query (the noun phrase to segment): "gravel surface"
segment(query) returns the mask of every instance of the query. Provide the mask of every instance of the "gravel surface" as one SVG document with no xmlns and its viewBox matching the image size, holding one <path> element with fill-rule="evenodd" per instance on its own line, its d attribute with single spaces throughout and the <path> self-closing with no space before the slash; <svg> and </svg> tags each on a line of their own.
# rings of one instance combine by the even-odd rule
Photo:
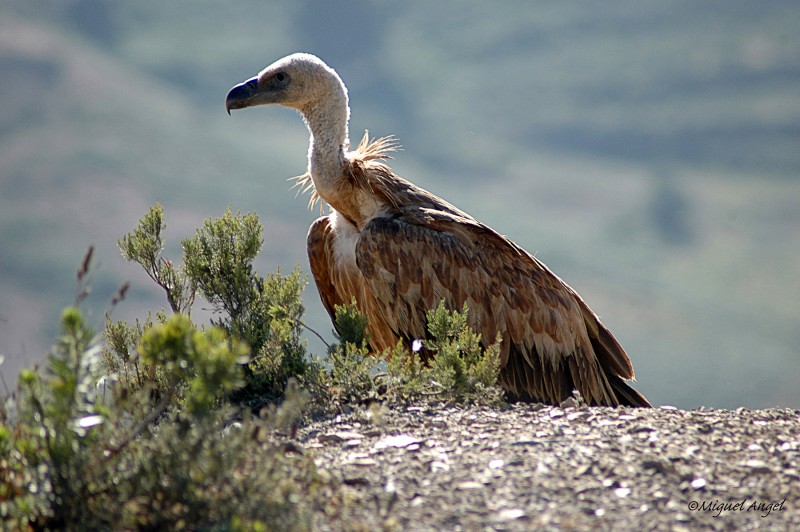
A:
<svg viewBox="0 0 800 532">
<path fill-rule="evenodd" d="M 307 425 L 297 433 L 297 441 L 315 460 L 319 468 L 342 481 L 352 508 L 346 519 L 319 527 L 414 530 L 521 530 L 544 529 L 639 530 L 753 529 L 800 530 L 800 411 L 787 409 L 753 410 L 702 409 L 687 411 L 666 407 L 652 409 L 565 407 L 522 405 L 491 407 L 420 404 L 412 406 L 358 410 Z"/>
</svg>

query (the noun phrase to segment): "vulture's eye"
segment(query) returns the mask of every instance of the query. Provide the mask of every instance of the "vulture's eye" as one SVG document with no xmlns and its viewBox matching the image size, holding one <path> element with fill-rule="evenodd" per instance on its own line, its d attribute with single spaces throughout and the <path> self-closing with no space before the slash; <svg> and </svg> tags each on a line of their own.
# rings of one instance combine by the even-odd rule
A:
<svg viewBox="0 0 800 532">
<path fill-rule="evenodd" d="M 283 72 L 279 72 L 274 75 L 274 77 L 275 81 L 281 84 L 288 82 L 289 76 Z"/>
</svg>

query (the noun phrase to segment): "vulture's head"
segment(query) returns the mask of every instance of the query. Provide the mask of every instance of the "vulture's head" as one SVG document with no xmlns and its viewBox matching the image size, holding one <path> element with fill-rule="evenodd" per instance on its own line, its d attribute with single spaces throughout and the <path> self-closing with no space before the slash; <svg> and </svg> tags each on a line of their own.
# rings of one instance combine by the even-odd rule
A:
<svg viewBox="0 0 800 532">
<path fill-rule="evenodd" d="M 327 105 L 333 102 L 343 102 L 347 107 L 347 98 L 345 86 L 335 71 L 314 55 L 302 53 L 296 53 L 280 59 L 260 72 L 257 76 L 235 86 L 228 93 L 226 99 L 226 108 L 229 114 L 232 109 L 240 109 L 260 105 L 277 104 L 296 109 L 306 116 L 311 109 L 319 107 L 321 103 Z"/>
</svg>

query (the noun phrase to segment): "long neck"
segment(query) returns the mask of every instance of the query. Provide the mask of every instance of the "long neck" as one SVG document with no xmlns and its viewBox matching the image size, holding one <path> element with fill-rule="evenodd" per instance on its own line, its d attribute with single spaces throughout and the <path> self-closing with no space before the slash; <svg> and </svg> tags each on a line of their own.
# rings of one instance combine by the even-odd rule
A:
<svg viewBox="0 0 800 532">
<path fill-rule="evenodd" d="M 333 95 L 321 102 L 302 111 L 311 134 L 309 150 L 309 171 L 316 190 L 320 197 L 336 208 L 334 194 L 336 181 L 341 179 L 345 152 L 348 148 L 348 119 L 349 111 L 346 90 L 337 88 Z"/>
</svg>

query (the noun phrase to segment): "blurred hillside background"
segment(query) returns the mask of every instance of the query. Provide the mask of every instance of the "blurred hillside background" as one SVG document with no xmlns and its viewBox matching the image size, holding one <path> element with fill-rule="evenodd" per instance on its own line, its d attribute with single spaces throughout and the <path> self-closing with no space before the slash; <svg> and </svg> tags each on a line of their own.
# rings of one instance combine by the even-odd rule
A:
<svg viewBox="0 0 800 532">
<path fill-rule="evenodd" d="M 683 407 L 800 406 L 800 5 L 795 1 L 653 1 L 464 3 L 460 2 L 263 2 L 51 0 L 6 0 L 0 6 L 0 349 L 4 381 L 11 388 L 19 368 L 41 360 L 55 337 L 58 312 L 75 299 L 75 272 L 89 244 L 95 245 L 98 265 L 93 274 L 92 318 L 100 328 L 110 296 L 124 280 L 133 283 L 127 300 L 113 312 L 116 319 L 142 317 L 165 303 L 143 271 L 123 261 L 115 244 L 156 201 L 165 205 L 169 257 L 180 260 L 180 245 L 206 217 L 222 215 L 226 207 L 259 214 L 267 231 L 258 271 L 308 269 L 304 246 L 307 227 L 319 213 L 306 210 L 306 197 L 295 197 L 285 179 L 305 172 L 308 133 L 294 112 L 267 107 L 226 115 L 223 102 L 228 89 L 289 52 L 315 52 L 338 71 L 348 85 L 352 105 L 351 136 L 396 134 L 404 147 L 392 164 L 399 174 L 455 203 L 535 254 L 582 294 L 627 349 L 638 373 L 638 388 L 655 403 Z M 331 328 L 312 283 L 304 294 L 309 323 L 329 338 Z M 309 350 L 322 354 L 323 344 L 309 336 Z"/>
</svg>

